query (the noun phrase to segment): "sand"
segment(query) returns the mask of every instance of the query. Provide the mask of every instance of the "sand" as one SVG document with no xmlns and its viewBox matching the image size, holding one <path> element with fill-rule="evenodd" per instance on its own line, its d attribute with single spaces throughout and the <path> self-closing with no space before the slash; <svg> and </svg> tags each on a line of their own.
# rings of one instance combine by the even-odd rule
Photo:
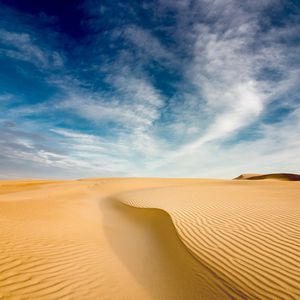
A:
<svg viewBox="0 0 300 300">
<path fill-rule="evenodd" d="M 114 179 L 91 179 L 68 181 L 47 181 L 39 180 L 0 181 L 0 299 L 292 299 L 300 299 L 300 182 L 268 179 L 258 180 L 163 179 Z"/>
</svg>

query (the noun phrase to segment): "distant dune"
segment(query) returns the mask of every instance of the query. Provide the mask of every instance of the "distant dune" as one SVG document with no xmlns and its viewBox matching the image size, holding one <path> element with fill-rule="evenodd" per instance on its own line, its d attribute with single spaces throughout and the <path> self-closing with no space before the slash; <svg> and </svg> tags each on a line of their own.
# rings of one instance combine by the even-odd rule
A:
<svg viewBox="0 0 300 300">
<path fill-rule="evenodd" d="M 290 182 L 274 180 L 232 180 L 172 179 L 121 179 L 93 179 L 66 181 L 0 181 L 0 299 L 160 299 L 205 299 L 209 300 L 236 299 L 300 299 L 300 182 Z M 279 174 L 262 175 L 252 174 L 247 177 L 274 176 Z"/>
<path fill-rule="evenodd" d="M 293 181 L 300 181 L 300 176 L 299 174 L 283 173 L 274 173 L 270 174 L 243 174 L 233 179 L 240 180 L 259 180 L 270 179 L 274 180 Z"/>
</svg>

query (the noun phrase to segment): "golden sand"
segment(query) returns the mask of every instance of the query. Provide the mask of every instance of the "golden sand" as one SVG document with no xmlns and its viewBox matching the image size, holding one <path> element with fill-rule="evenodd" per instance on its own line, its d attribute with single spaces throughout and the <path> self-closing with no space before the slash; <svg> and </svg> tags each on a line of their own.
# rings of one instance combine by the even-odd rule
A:
<svg viewBox="0 0 300 300">
<path fill-rule="evenodd" d="M 0 299 L 177 299 L 300 299 L 300 182 L 263 180 L 149 179 L 108 179 L 104 178 L 68 181 L 0 181 Z"/>
</svg>

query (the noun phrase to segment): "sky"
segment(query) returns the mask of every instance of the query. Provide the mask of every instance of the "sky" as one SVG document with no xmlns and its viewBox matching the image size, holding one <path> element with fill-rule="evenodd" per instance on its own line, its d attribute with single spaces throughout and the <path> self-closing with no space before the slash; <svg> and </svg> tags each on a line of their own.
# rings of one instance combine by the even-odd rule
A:
<svg viewBox="0 0 300 300">
<path fill-rule="evenodd" d="M 244 173 L 300 172 L 300 2 L 296 0 L 210 0 L 102 1 L 86 0 L 44 1 L 0 0 L 0 179 L 37 178 L 132 177 L 199 177 L 232 178 Z"/>
</svg>

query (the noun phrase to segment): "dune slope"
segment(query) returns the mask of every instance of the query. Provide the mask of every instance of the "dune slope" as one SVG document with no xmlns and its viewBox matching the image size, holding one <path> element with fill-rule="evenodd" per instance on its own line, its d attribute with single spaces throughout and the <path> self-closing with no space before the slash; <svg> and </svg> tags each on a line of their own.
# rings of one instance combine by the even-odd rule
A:
<svg viewBox="0 0 300 300">
<path fill-rule="evenodd" d="M 170 215 L 180 238 L 195 257 L 212 271 L 219 280 L 223 291 L 230 297 L 237 299 L 300 299 L 300 211 L 299 192 L 300 185 L 296 183 L 279 182 L 275 184 L 271 182 L 241 182 L 233 181 L 215 182 L 211 181 L 190 186 L 154 189 L 125 193 L 119 196 L 120 201 L 132 206 L 145 208 L 150 207 L 160 208 Z"/>
</svg>

